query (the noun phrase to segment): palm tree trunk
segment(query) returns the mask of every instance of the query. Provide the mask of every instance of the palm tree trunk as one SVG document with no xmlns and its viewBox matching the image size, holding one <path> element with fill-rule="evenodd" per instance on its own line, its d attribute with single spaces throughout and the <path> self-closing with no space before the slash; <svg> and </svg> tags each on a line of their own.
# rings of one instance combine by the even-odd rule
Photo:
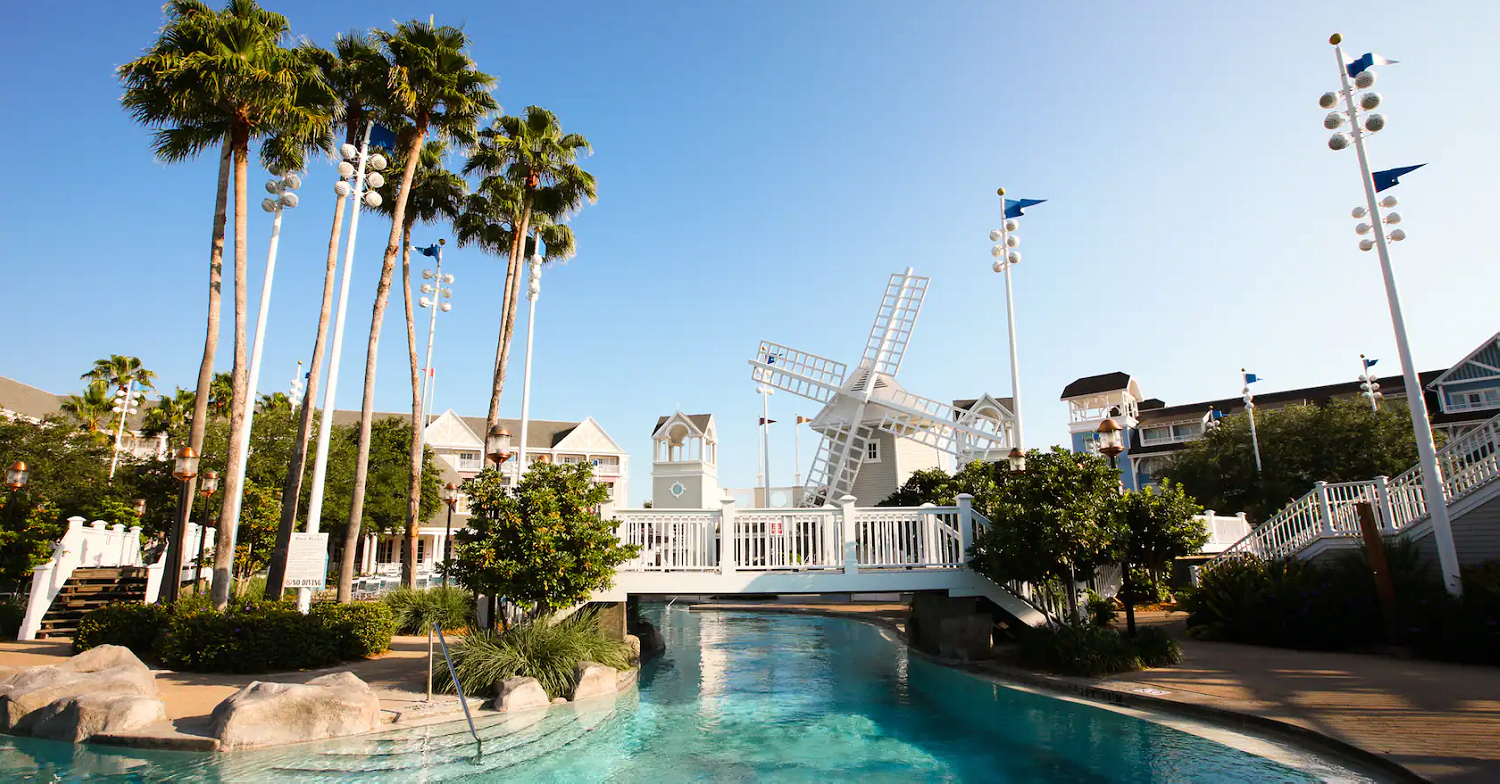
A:
<svg viewBox="0 0 1500 784">
<path fill-rule="evenodd" d="M 507 329 L 513 312 L 508 304 L 514 299 L 517 280 L 518 263 L 517 240 L 513 224 L 512 229 L 512 241 L 508 260 L 507 271 L 501 303 L 501 317 L 498 333 L 492 387 L 492 395 L 487 415 L 485 432 L 479 436 L 486 439 L 488 433 L 497 426 L 499 417 L 499 405 L 503 389 L 504 375 L 504 361 L 507 344 Z"/>
<path fill-rule="evenodd" d="M 242 490 L 240 478 L 234 468 L 240 460 L 240 432 L 246 424 L 246 413 L 250 400 L 246 377 L 247 229 L 248 128 L 238 127 L 233 132 L 235 153 L 234 170 L 234 336 L 229 439 L 222 485 L 220 521 L 215 544 L 215 558 L 211 597 L 216 609 L 227 607 L 232 585 L 235 530 L 237 524 L 231 517 L 234 497 Z"/>
<path fill-rule="evenodd" d="M 402 257 L 403 293 L 412 387 L 412 433 L 410 453 L 410 477 L 408 506 L 403 547 L 405 554 L 402 571 L 403 584 L 409 588 L 416 588 L 417 545 L 419 533 L 419 514 L 421 497 L 424 444 L 418 436 L 424 424 L 422 420 L 422 386 L 416 345 L 415 322 L 411 292 L 410 239 L 413 220 L 408 217 L 403 228 Z M 437 306 L 438 296 L 434 293 L 433 307 Z"/>
<path fill-rule="evenodd" d="M 320 315 L 306 384 L 296 440 L 282 492 L 282 511 L 279 523 L 275 548 L 271 557 L 266 586 L 266 599 L 279 600 L 284 592 L 286 560 L 291 537 L 296 528 L 296 519 L 306 467 L 307 451 L 314 419 L 316 395 L 320 384 L 321 361 L 324 353 L 335 287 L 337 254 L 347 196 L 339 196 L 329 242 Z"/>
<path fill-rule="evenodd" d="M 487 427 L 493 427 L 498 420 L 498 406 L 504 383 L 520 295 L 522 289 L 520 285 L 521 265 L 524 254 L 531 210 L 531 200 L 529 190 L 524 197 L 521 218 L 515 228 L 510 261 L 507 273 L 507 292 L 498 353 L 491 404 L 491 412 L 494 422 L 487 421 Z M 522 466 L 517 469 L 523 473 L 526 467 Z"/>
<path fill-rule="evenodd" d="M 405 153 L 405 164 L 392 219 L 392 228 L 385 253 L 374 306 L 368 344 L 360 424 L 351 507 L 342 556 L 337 598 L 341 604 L 351 601 L 357 547 L 362 531 L 363 503 L 367 482 L 378 346 L 384 312 L 386 308 L 405 217 L 405 209 L 426 128 L 419 125 Z"/>
<path fill-rule="evenodd" d="M 222 144 L 211 241 L 208 310 L 203 353 L 198 376 L 189 436 L 189 446 L 197 453 L 201 454 L 206 428 L 215 354 L 219 334 L 223 252 L 227 214 L 227 204 L 232 156 L 231 141 L 226 138 Z M 181 513 L 169 537 L 168 570 L 166 578 L 170 589 L 166 595 L 175 599 L 180 585 L 181 567 L 184 561 L 183 548 L 186 537 L 186 528 L 192 509 L 192 503 L 179 503 Z M 181 491 L 189 501 L 196 496 L 196 478 L 189 481 Z"/>
</svg>

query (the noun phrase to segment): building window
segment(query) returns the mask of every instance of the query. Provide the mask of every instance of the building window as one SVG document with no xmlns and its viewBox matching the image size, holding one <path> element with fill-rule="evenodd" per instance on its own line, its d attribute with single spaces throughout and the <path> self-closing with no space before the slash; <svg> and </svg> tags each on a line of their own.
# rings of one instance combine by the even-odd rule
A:
<svg viewBox="0 0 1500 784">
<path fill-rule="evenodd" d="M 1199 437 L 1202 433 L 1202 423 L 1175 424 L 1172 429 L 1174 440 L 1182 441 L 1189 440 Z"/>
<path fill-rule="evenodd" d="M 1500 406 L 1500 388 L 1488 388 L 1479 390 L 1456 392 L 1450 394 L 1450 401 L 1449 410 L 1456 411 L 1479 409 Z"/>
<path fill-rule="evenodd" d="M 395 542 L 391 539 L 379 539 L 376 548 L 376 562 L 380 564 L 392 563 L 395 562 L 394 554 Z"/>
<path fill-rule="evenodd" d="M 466 494 L 459 494 L 455 506 L 455 514 L 466 515 L 471 515 L 469 498 Z M 502 477 L 502 485 L 506 480 Z"/>
<path fill-rule="evenodd" d="M 477 471 L 481 470 L 481 457 L 479 452 L 458 452 L 458 470 L 463 471 Z"/>
<path fill-rule="evenodd" d="M 1150 445 L 1171 442 L 1173 439 L 1171 426 L 1158 426 L 1156 427 L 1149 427 L 1141 429 L 1141 441 L 1143 445 Z"/>
<path fill-rule="evenodd" d="M 871 441 L 866 443 L 866 451 L 865 462 L 877 463 L 881 461 L 880 446 L 880 441 Z"/>
<path fill-rule="evenodd" d="M 427 543 L 425 539 L 418 537 L 417 542 L 417 562 L 422 563 L 426 558 L 426 547 Z"/>
<path fill-rule="evenodd" d="M 585 463 L 586 459 L 584 455 L 563 455 L 559 456 L 559 462 L 569 465 Z"/>
</svg>

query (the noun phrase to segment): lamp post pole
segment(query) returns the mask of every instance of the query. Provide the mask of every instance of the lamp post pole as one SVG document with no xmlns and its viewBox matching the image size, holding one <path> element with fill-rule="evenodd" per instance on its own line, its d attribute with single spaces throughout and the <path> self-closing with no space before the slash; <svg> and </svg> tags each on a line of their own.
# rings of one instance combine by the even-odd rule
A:
<svg viewBox="0 0 1500 784">
<path fill-rule="evenodd" d="M 161 601 L 174 602 L 180 595 L 187 521 L 192 502 L 189 486 L 198 473 L 199 457 L 190 446 L 184 446 L 175 457 L 173 475 L 180 483 L 176 534 L 169 542 L 166 570 L 160 591 Z"/>
<path fill-rule="evenodd" d="M 194 581 L 195 592 L 200 592 L 203 574 L 203 564 L 207 554 L 207 543 L 206 534 L 209 527 L 209 517 L 211 513 L 211 506 L 209 499 L 215 494 L 218 484 L 218 474 L 213 471 L 206 471 L 198 492 L 204 497 L 204 510 L 200 525 L 199 550 Z"/>
<path fill-rule="evenodd" d="M 1344 101 L 1365 195 L 1393 327 L 1422 474 L 1426 507 L 1431 519 L 1433 532 L 1446 589 L 1452 596 L 1461 596 L 1463 592 L 1459 563 L 1452 534 L 1444 482 L 1436 456 L 1436 451 L 1422 387 L 1412 358 L 1398 289 L 1390 258 L 1384 223 L 1388 220 L 1393 224 L 1400 220 L 1395 213 L 1382 220 L 1374 182 L 1364 143 L 1366 132 L 1376 132 L 1385 126 L 1385 118 L 1378 114 L 1369 114 L 1361 121 L 1355 99 L 1356 85 L 1351 85 L 1349 69 L 1340 45 L 1342 38 L 1336 34 L 1329 39 L 1334 46 L 1341 87 L 1340 94 Z M 1367 69 L 1355 74 L 1358 90 L 1374 84 L 1374 73 Z M 1381 101 L 1377 93 L 1365 93 L 1360 100 L 1367 111 L 1376 108 Z M 1329 147 L 1339 149 L 1347 144 L 1334 144 L 1343 134 L 1336 134 Z M 1399 236 L 1392 232 L 1392 239 L 1405 237 L 1404 231 Z M 1377 60 L 1371 55 L 1370 65 Z"/>
<path fill-rule="evenodd" d="M 112 482 L 116 472 L 123 436 L 123 432 L 128 415 L 137 411 L 136 405 L 143 393 L 134 390 L 134 380 L 132 379 L 116 393 L 116 403 L 111 410 L 119 414 L 110 468 L 109 479 Z"/>
<path fill-rule="evenodd" d="M 529 261 L 528 316 L 521 419 L 520 442 L 517 448 L 518 461 L 517 478 L 518 482 L 527 469 L 526 459 L 529 419 L 529 407 L 536 308 L 536 303 L 539 293 L 542 268 L 541 237 L 537 235 L 534 254 Z"/>
<path fill-rule="evenodd" d="M 442 499 L 447 504 L 447 517 L 444 542 L 442 586 L 446 588 L 449 581 L 447 563 L 450 558 L 453 514 L 458 498 L 458 486 L 449 482 L 443 490 Z"/>
<path fill-rule="evenodd" d="M 1242 395 L 1249 421 L 1249 426 L 1256 470 L 1259 475 L 1262 470 L 1262 461 L 1258 443 L 1258 438 L 1256 426 L 1254 397 L 1248 384 L 1253 383 L 1251 375 L 1241 368 L 1243 385 Z"/>
<path fill-rule="evenodd" d="M 420 251 L 425 255 L 435 257 L 435 270 L 423 270 L 423 277 L 432 279 L 433 283 L 421 285 L 421 293 L 431 295 L 430 300 L 426 295 L 420 298 L 419 305 L 432 311 L 430 318 L 425 364 L 426 374 L 422 396 L 423 417 L 422 422 L 424 430 L 431 412 L 430 399 L 434 382 L 432 361 L 437 311 L 450 312 L 451 304 L 443 300 L 451 297 L 451 289 L 445 288 L 445 284 L 451 285 L 454 281 L 451 274 L 445 276 L 442 272 L 442 251 L 446 241 L 441 239 L 436 244 Z"/>
<path fill-rule="evenodd" d="M 372 121 L 367 124 L 361 145 L 357 150 L 347 143 L 339 150 L 345 159 L 340 165 L 341 181 L 336 184 L 341 195 L 347 189 L 355 198 L 351 217 L 329 359 L 328 375 L 320 420 L 306 527 L 308 533 L 319 533 L 332 423 L 345 323 L 346 319 L 353 261 L 362 202 L 376 207 L 380 202 L 379 193 L 365 193 L 368 167 L 378 171 L 386 167 L 384 156 L 369 154 L 370 138 L 374 125 Z M 301 587 L 298 591 L 298 608 L 305 613 L 310 607 L 311 589 Z M 352 175 L 355 179 L 352 188 L 342 178 Z M 350 521 L 350 525 L 359 525 L 362 521 Z M 358 162 L 350 165 L 350 158 Z M 353 171 L 345 171 L 346 164 Z"/>
<path fill-rule="evenodd" d="M 1096 432 L 1099 440 L 1100 452 L 1109 458 L 1111 469 L 1118 471 L 1117 460 L 1119 455 L 1124 452 L 1123 431 L 1120 425 L 1112 418 L 1106 418 L 1099 426 Z M 1131 567 L 1128 551 L 1122 554 L 1121 563 L 1122 578 L 1121 591 L 1126 611 L 1128 637 L 1136 637 L 1136 622 L 1134 608 L 1133 583 L 1131 577 Z M 1119 486 L 1119 493 L 1124 494 L 1123 481 Z"/>
</svg>

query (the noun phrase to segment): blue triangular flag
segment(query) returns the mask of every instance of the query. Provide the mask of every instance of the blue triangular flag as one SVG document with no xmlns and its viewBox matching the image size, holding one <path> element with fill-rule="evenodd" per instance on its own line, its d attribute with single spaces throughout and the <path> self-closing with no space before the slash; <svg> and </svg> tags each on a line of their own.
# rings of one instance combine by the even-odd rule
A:
<svg viewBox="0 0 1500 784">
<path fill-rule="evenodd" d="M 1346 67 L 1346 71 L 1351 78 L 1355 77 L 1359 72 L 1364 71 L 1375 65 L 1386 65 L 1398 63 L 1399 61 L 1391 60 L 1375 53 L 1365 53 L 1365 54 L 1349 62 Z"/>
<path fill-rule="evenodd" d="M 1400 167 L 1372 173 L 1372 179 L 1377 193 L 1398 184 L 1400 177 L 1426 165 L 1425 163 L 1412 166 Z"/>
<path fill-rule="evenodd" d="M 1255 383 L 1261 379 L 1255 374 L 1251 373 L 1244 373 L 1244 383 L 1247 384 Z"/>
<path fill-rule="evenodd" d="M 424 256 L 433 257 L 437 257 L 440 252 L 440 246 L 435 243 L 433 245 L 419 249 Z"/>
<path fill-rule="evenodd" d="M 1378 359 L 1362 359 L 1365 368 L 1367 369 L 1375 365 L 1378 361 Z"/>
<path fill-rule="evenodd" d="M 1004 199 L 1004 218 L 1016 218 L 1021 217 L 1023 213 L 1023 209 L 1045 202 L 1047 200 L 1021 199 Z"/>
<path fill-rule="evenodd" d="M 382 147 L 388 150 L 395 151 L 397 141 L 395 132 L 388 128 L 376 122 L 371 130 L 369 143 L 373 147 Z"/>
</svg>

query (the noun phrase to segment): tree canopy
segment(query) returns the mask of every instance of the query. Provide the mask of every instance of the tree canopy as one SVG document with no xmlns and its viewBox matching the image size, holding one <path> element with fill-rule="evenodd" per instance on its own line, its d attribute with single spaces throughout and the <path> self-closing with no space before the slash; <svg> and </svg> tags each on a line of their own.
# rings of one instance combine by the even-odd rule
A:
<svg viewBox="0 0 1500 784">
<path fill-rule="evenodd" d="M 1256 426 L 1262 461 L 1262 471 L 1256 472 L 1247 416 L 1241 412 L 1221 419 L 1221 424 L 1177 454 L 1159 476 L 1181 484 L 1184 490 L 1207 507 L 1226 513 L 1244 511 L 1251 520 L 1259 523 L 1311 489 L 1315 481 L 1365 481 L 1379 475 L 1395 476 L 1414 465 L 1418 460 L 1408 407 L 1401 401 L 1384 401 L 1378 411 L 1372 412 L 1367 401 L 1346 398 L 1323 405 L 1298 405 L 1256 412 Z"/>
</svg>

